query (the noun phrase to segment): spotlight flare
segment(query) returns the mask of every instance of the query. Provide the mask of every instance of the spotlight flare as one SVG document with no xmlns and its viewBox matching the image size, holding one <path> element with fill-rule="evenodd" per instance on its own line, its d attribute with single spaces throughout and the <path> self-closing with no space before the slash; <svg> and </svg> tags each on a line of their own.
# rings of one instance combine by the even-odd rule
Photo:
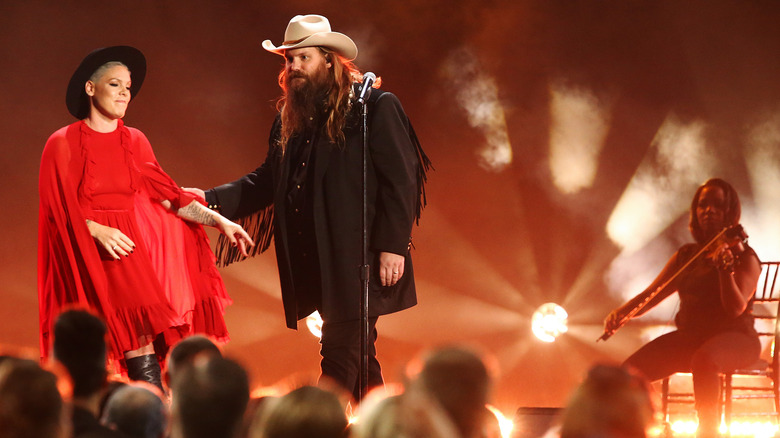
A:
<svg viewBox="0 0 780 438">
<path fill-rule="evenodd" d="M 322 335 L 322 329 L 323 321 L 318 311 L 314 311 L 313 313 L 306 317 L 306 325 L 309 330 L 311 334 L 320 339 Z"/>
<path fill-rule="evenodd" d="M 534 313 L 532 317 L 532 331 L 537 338 L 544 342 L 550 343 L 555 341 L 558 337 L 568 331 L 567 321 L 568 317 L 568 313 L 560 306 L 554 303 L 546 303 L 539 307 Z"/>
</svg>

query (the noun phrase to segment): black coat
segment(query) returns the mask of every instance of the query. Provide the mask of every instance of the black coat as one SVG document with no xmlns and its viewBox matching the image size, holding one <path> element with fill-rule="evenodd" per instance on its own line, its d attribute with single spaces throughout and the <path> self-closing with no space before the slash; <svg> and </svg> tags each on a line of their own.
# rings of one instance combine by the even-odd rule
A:
<svg viewBox="0 0 780 438">
<path fill-rule="evenodd" d="M 371 267 L 369 287 L 369 316 L 375 316 L 400 311 L 416 304 L 416 294 L 410 250 L 411 232 L 419 207 L 421 159 L 409 121 L 397 97 L 390 93 L 374 90 L 369 101 L 369 140 L 367 210 L 369 261 Z M 315 155 L 313 174 L 309 176 L 313 189 L 313 222 L 321 274 L 322 304 L 320 311 L 326 321 L 337 322 L 359 319 L 362 288 L 360 269 L 362 262 L 362 138 L 359 123 L 349 123 L 345 131 L 345 144 L 342 148 L 329 142 L 323 133 L 311 151 Z M 277 144 L 280 123 L 277 115 L 269 141 L 269 149 L 264 163 L 254 171 L 235 181 L 207 191 L 207 202 L 220 205 L 222 214 L 231 219 L 240 218 L 272 206 L 275 244 L 287 327 L 296 328 L 298 321 L 315 309 L 299 308 L 296 299 L 296 280 L 291 273 L 285 206 L 290 161 Z M 382 287 L 379 280 L 378 267 L 378 252 L 389 252 L 405 256 L 404 275 L 393 287 Z"/>
</svg>

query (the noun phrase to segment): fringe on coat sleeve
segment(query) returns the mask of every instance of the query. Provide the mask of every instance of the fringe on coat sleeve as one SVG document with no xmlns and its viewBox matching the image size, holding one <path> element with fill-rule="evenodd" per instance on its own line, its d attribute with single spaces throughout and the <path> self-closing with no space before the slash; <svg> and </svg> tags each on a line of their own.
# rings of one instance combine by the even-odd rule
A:
<svg viewBox="0 0 780 438">
<path fill-rule="evenodd" d="M 273 237 L 274 229 L 274 214 L 273 205 L 269 206 L 250 215 L 235 221 L 247 232 L 254 242 L 254 246 L 248 249 L 249 257 L 253 257 L 267 250 Z M 218 267 L 226 267 L 232 263 L 242 261 L 246 259 L 239 251 L 238 248 L 233 246 L 224 234 L 220 234 L 216 245 L 215 252 Z"/>
<path fill-rule="evenodd" d="M 236 220 L 255 242 L 255 246 L 248 250 L 249 257 L 253 257 L 265 251 L 269 248 L 274 232 L 274 214 L 273 205 L 245 217 Z M 422 211 L 427 204 L 427 199 L 424 186 L 427 182 L 427 173 L 431 170 L 435 170 L 431 161 L 424 151 L 410 121 L 409 128 L 409 137 L 415 148 L 418 159 L 417 184 L 418 197 L 415 214 L 415 219 L 418 226 Z M 245 260 L 247 257 L 242 256 L 237 247 L 234 247 L 224 235 L 220 234 L 216 246 L 215 251 L 218 267 L 226 267 L 232 263 Z"/>
<path fill-rule="evenodd" d="M 409 126 L 409 136 L 411 141 L 415 148 L 418 157 L 419 165 L 418 163 L 417 181 L 418 199 L 416 209 L 416 222 L 418 227 L 423 208 L 427 205 L 427 199 L 425 191 L 425 185 L 427 182 L 427 173 L 431 170 L 435 170 L 432 165 L 431 161 L 422 148 L 414 129 L 410 121 Z"/>
</svg>

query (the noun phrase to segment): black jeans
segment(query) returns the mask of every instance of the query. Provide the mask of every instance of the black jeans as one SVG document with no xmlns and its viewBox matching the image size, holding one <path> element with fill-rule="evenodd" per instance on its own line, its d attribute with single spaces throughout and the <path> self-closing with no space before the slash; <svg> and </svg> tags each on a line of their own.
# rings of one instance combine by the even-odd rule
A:
<svg viewBox="0 0 780 438">
<path fill-rule="evenodd" d="M 737 331 L 731 331 L 710 335 L 681 331 L 675 331 L 659 337 L 642 347 L 625 361 L 624 365 L 632 366 L 652 381 L 667 377 L 677 372 L 692 372 L 696 408 L 701 426 L 713 431 L 719 423 L 717 416 L 720 384 L 719 373 L 753 365 L 759 358 L 761 347 L 757 336 Z"/>
<path fill-rule="evenodd" d="M 355 400 L 359 400 L 360 346 L 360 340 L 361 320 L 342 322 L 323 322 L 321 345 L 321 364 L 322 376 L 331 379 L 352 393 Z M 383 385 L 383 381 L 380 364 L 376 358 L 376 349 L 375 344 L 377 337 L 376 323 L 378 318 L 369 318 L 368 367 L 368 380 L 365 393 L 372 388 Z"/>
</svg>

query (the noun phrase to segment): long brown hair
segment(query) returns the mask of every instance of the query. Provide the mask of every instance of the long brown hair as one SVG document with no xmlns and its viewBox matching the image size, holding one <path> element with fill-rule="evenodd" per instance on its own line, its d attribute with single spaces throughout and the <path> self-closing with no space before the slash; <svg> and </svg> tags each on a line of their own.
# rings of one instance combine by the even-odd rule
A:
<svg viewBox="0 0 780 438">
<path fill-rule="evenodd" d="M 326 59 L 326 61 L 331 63 L 331 67 L 328 71 L 329 83 L 324 105 L 327 115 L 325 131 L 330 142 L 343 147 L 345 141 L 344 130 L 351 107 L 352 87 L 353 83 L 362 81 L 363 75 L 353 63 L 330 49 L 323 47 L 317 47 Z M 287 106 L 287 69 L 283 67 L 278 77 L 278 83 L 284 92 L 277 102 L 276 106 L 281 115 L 281 134 L 278 142 L 284 151 L 288 141 L 301 127 Z M 378 88 L 381 82 L 378 78 L 373 87 Z"/>
</svg>

